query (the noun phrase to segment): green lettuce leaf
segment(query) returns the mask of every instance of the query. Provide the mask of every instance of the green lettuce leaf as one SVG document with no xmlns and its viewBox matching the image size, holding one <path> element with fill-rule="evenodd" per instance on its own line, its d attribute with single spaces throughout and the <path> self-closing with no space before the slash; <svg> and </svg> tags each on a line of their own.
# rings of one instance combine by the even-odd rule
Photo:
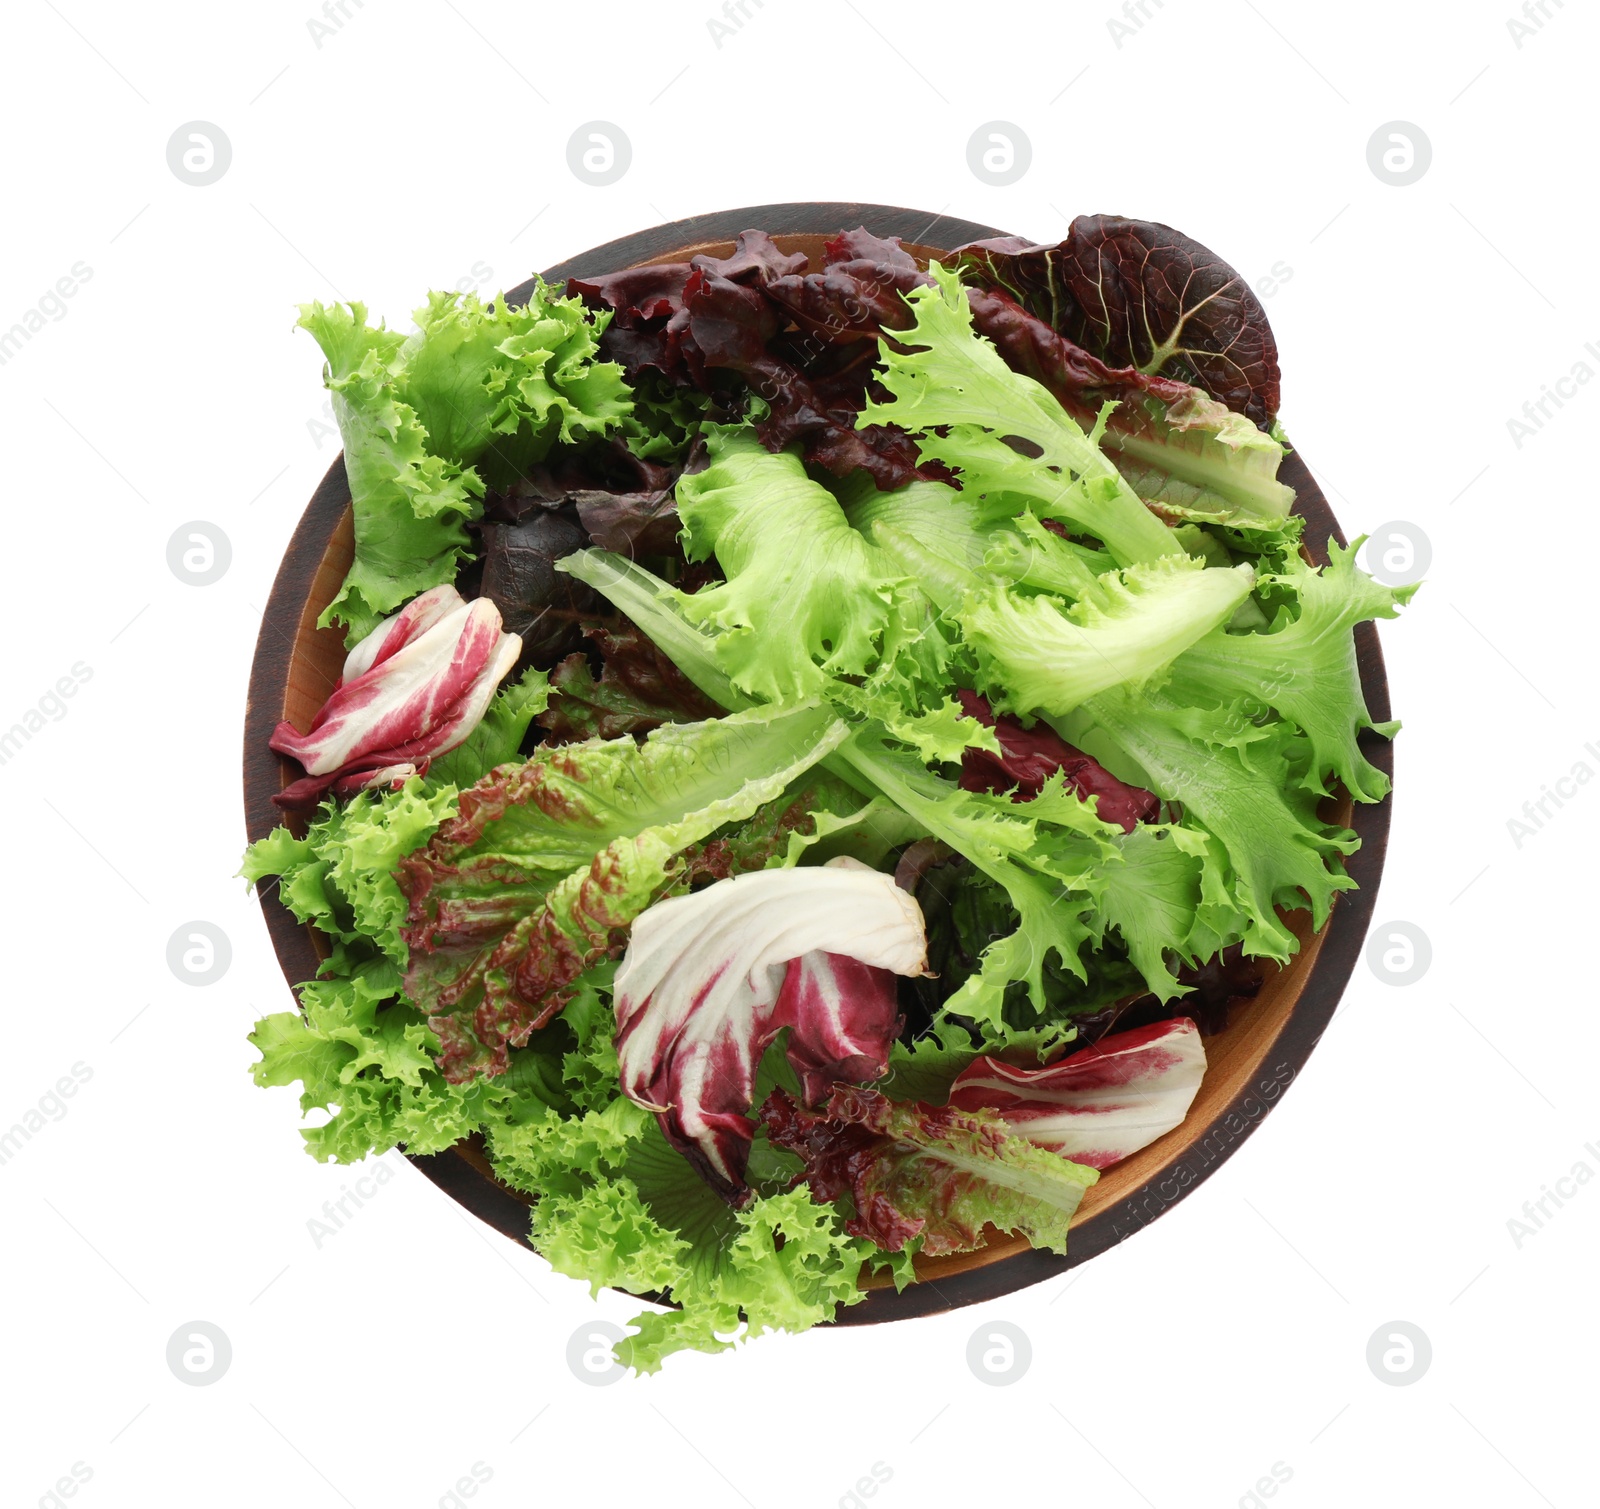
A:
<svg viewBox="0 0 1600 1509">
<path fill-rule="evenodd" d="M 502 298 L 487 305 L 472 293 L 434 292 L 414 314 L 417 329 L 401 349 L 400 389 L 427 431 L 433 452 L 463 465 L 476 464 L 490 485 L 505 486 L 547 455 L 553 445 L 601 435 L 619 427 L 632 410 L 632 398 L 618 364 L 596 360 L 599 338 L 609 323 L 609 314 L 590 312 L 580 299 L 562 297 L 540 281 L 526 304 L 512 308 Z"/>
<path fill-rule="evenodd" d="M 1182 551 L 1171 531 L 1147 507 L 1100 449 L 1104 418 L 1087 434 L 1042 385 L 1008 367 L 991 342 L 974 332 L 971 311 L 958 275 L 935 264 L 929 268 L 936 282 L 906 295 L 917 323 L 879 344 L 883 366 L 880 379 L 894 401 L 867 404 L 861 423 L 892 422 L 919 434 L 922 458 L 940 460 L 959 471 L 964 494 L 1016 512 L 1026 505 L 1040 517 L 1057 519 L 1104 542 L 1118 564 L 1131 565 Z M 1028 443 L 1028 454 L 1006 442 L 1009 437 Z"/>
<path fill-rule="evenodd" d="M 302 306 L 299 323 L 317 339 L 326 359 L 324 376 L 340 431 L 355 523 L 355 557 L 343 585 L 317 622 L 324 627 L 338 620 L 347 626 L 347 644 L 353 645 L 403 602 L 427 589 L 452 580 L 468 542 L 464 521 L 479 512 L 484 485 L 475 473 L 429 449 L 427 432 L 414 410 L 400 395 L 397 381 L 404 336 L 367 323 L 366 307 L 359 303 L 327 307 L 314 303 Z"/>
<path fill-rule="evenodd" d="M 1202 859 L 1201 894 L 1216 908 L 1224 896 L 1239 920 L 1237 932 L 1247 953 L 1286 963 L 1298 946 L 1295 936 L 1277 916 L 1275 906 L 1309 906 L 1316 927 L 1325 921 L 1334 895 L 1354 886 L 1339 861 L 1358 845 L 1353 833 L 1323 823 L 1316 814 L 1316 797 L 1292 778 L 1309 758 L 1308 742 L 1285 723 L 1261 727 L 1214 712 L 1188 707 L 1163 692 L 1115 688 L 1088 701 L 1081 710 L 1083 721 L 1061 722 L 1064 735 L 1082 739 L 1086 726 L 1108 743 L 1124 770 L 1137 769 L 1144 784 L 1167 801 L 1183 805 L 1183 829 L 1201 830 L 1218 841 L 1215 846 L 1188 838 L 1188 852 Z M 1209 879 L 1206 867 L 1221 867 Z"/>
<path fill-rule="evenodd" d="M 300 839 L 281 826 L 248 848 L 239 874 L 252 884 L 272 876 L 279 877 L 278 897 L 299 921 L 313 923 L 332 939 L 351 944 L 371 944 L 401 968 L 407 959 L 400 932 L 408 904 L 393 875 L 402 858 L 425 843 L 456 810 L 456 790 L 411 778 L 399 792 L 360 792 L 341 806 L 328 801 Z"/>
<path fill-rule="evenodd" d="M 1267 706 L 1296 725 L 1311 741 L 1312 756 L 1300 780 L 1312 793 L 1327 795 L 1325 777 L 1331 772 L 1359 802 L 1376 802 L 1388 793 L 1389 781 L 1358 749 L 1358 733 L 1368 728 L 1392 738 L 1398 723 L 1373 724 L 1362 695 L 1352 630 L 1360 621 L 1395 617 L 1417 590 L 1416 585 L 1387 588 L 1354 564 L 1362 539 L 1345 548 L 1328 540 L 1329 566 L 1319 569 L 1306 564 L 1298 555 L 1290 556 L 1283 571 L 1266 580 L 1291 591 L 1297 612 L 1285 605 L 1268 631 L 1234 634 L 1218 628 L 1194 644 L 1173 665 L 1173 689 L 1192 701 L 1230 704 L 1242 699 Z"/>
<path fill-rule="evenodd" d="M 1106 429 L 1103 442 L 1127 482 L 1148 503 L 1158 505 L 1167 515 L 1217 522 L 1233 528 L 1285 533 L 1297 538 L 1300 526 L 1290 516 L 1294 491 L 1276 478 L 1286 447 L 1250 420 L 1197 390 L 1169 406 L 1152 396 L 1130 400 Z"/>
<path fill-rule="evenodd" d="M 469 787 L 502 764 L 519 758 L 520 747 L 534 718 L 546 709 L 551 690 L 547 674 L 530 666 L 518 681 L 504 685 L 494 695 L 482 720 L 463 743 L 434 760 L 428 770 L 427 785 L 435 788 L 447 784 L 461 790 Z"/>
<path fill-rule="evenodd" d="M 320 1161 L 354 1162 L 400 1145 L 415 1153 L 439 1152 L 478 1128 L 514 1092 L 506 1082 L 463 1087 L 447 1083 L 433 1064 L 438 1041 L 419 1012 L 398 999 L 399 973 L 389 961 L 376 957 L 354 966 L 346 958 L 330 975 L 300 986 L 301 1011 L 271 1014 L 258 1022 L 249 1039 L 262 1055 L 251 1071 L 258 1086 L 302 1084 L 301 1112 L 332 1112 L 321 1125 L 301 1128 L 308 1151 Z"/>
<path fill-rule="evenodd" d="M 1254 583 L 1253 568 L 1215 569 L 1187 556 L 1174 556 L 1098 578 L 1098 589 L 1065 612 L 1054 600 L 997 588 L 969 600 L 958 613 L 966 638 L 977 650 L 981 682 L 997 712 L 1062 715 L 1103 690 L 1126 683 L 1141 685 L 1154 677 L 1191 644 L 1224 622 L 1250 593 Z"/>
<path fill-rule="evenodd" d="M 831 492 L 808 477 L 797 454 L 768 452 L 749 428 L 709 428 L 710 466 L 678 481 L 677 500 L 689 560 L 706 560 L 714 553 L 726 579 L 722 585 L 675 596 L 687 621 L 720 629 L 716 644 L 717 660 L 737 688 L 771 702 L 819 695 L 829 675 L 862 673 L 874 659 L 888 617 L 889 591 L 861 536 L 852 527 Z"/>
<path fill-rule="evenodd" d="M 410 336 L 368 325 L 365 305 L 302 305 L 299 324 L 316 338 L 326 358 L 325 377 L 341 434 L 354 514 L 355 557 L 344 584 L 318 623 L 343 622 L 352 645 L 396 607 L 423 590 L 453 580 L 469 541 L 463 524 L 480 513 L 485 479 L 502 486 L 547 453 L 552 444 L 613 431 L 631 412 L 631 397 L 618 365 L 594 360 L 609 315 L 592 313 L 577 299 L 560 298 L 540 283 L 526 306 L 485 305 L 474 294 L 434 293 L 416 314 L 418 329 Z"/>
</svg>

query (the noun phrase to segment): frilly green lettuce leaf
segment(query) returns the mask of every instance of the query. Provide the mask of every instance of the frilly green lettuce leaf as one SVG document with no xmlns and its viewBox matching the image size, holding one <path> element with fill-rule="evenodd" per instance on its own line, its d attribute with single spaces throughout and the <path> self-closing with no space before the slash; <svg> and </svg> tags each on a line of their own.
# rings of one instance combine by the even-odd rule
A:
<svg viewBox="0 0 1600 1509">
<path fill-rule="evenodd" d="M 1312 793 L 1327 795 L 1325 779 L 1331 772 L 1359 802 L 1380 801 L 1390 788 L 1388 778 L 1361 754 L 1356 738 L 1366 728 L 1391 737 L 1399 724 L 1373 724 L 1362 694 L 1352 631 L 1357 622 L 1395 617 L 1417 590 L 1416 584 L 1391 588 L 1375 581 L 1354 564 L 1362 539 L 1345 548 L 1328 540 L 1329 566 L 1318 569 L 1293 554 L 1282 571 L 1267 580 L 1292 592 L 1298 611 L 1282 610 L 1269 630 L 1251 633 L 1211 632 L 1186 651 L 1173 665 L 1173 690 L 1194 701 L 1213 700 L 1225 706 L 1243 698 L 1270 708 L 1299 727 L 1311 741 L 1311 759 L 1300 780 Z"/>
<path fill-rule="evenodd" d="M 319 627 L 338 621 L 348 625 L 347 645 L 365 637 L 384 616 L 421 591 L 452 580 L 469 541 L 462 523 L 480 510 L 484 485 L 475 473 L 429 449 L 427 430 L 398 390 L 403 335 L 368 325 L 364 304 L 324 306 L 314 303 L 302 306 L 299 323 L 316 338 L 326 358 L 325 377 L 340 430 L 355 522 L 355 556 L 342 588 L 319 619 Z"/>
<path fill-rule="evenodd" d="M 718 628 L 716 658 L 735 685 L 751 695 L 775 702 L 819 695 L 829 675 L 863 673 L 875 657 L 888 616 L 889 590 L 862 537 L 853 529 L 832 493 L 808 477 L 797 454 L 768 452 L 750 429 L 710 428 L 710 466 L 679 481 L 676 497 L 689 559 L 699 561 L 715 555 L 726 582 L 674 598 L 689 623 Z"/>
<path fill-rule="evenodd" d="M 343 622 L 352 645 L 393 609 L 423 590 L 452 580 L 469 541 L 463 524 L 480 513 L 485 484 L 476 463 L 498 484 L 544 456 L 554 442 L 612 431 L 631 411 L 631 397 L 618 365 L 594 360 L 609 315 L 587 312 L 580 300 L 559 298 L 540 284 L 526 306 L 486 305 L 473 294 L 434 293 L 416 315 L 419 329 L 410 336 L 368 325 L 365 305 L 302 305 L 299 324 L 314 336 L 326 357 L 325 377 L 341 434 L 355 522 L 355 557 L 344 584 L 318 623 Z"/>
<path fill-rule="evenodd" d="M 279 897 L 300 922 L 311 922 L 330 937 L 345 943 L 371 943 L 402 968 L 407 958 L 399 931 L 406 914 L 406 901 L 393 876 L 400 859 L 429 840 L 440 825 L 456 813 L 456 788 L 412 778 L 399 792 L 361 792 L 342 805 L 326 803 L 301 840 L 281 826 L 248 848 L 239 874 L 251 883 L 277 875 Z"/>
<path fill-rule="evenodd" d="M 353 1162 L 402 1144 L 415 1153 L 437 1153 L 478 1128 L 512 1092 L 506 1085 L 461 1087 L 448 1084 L 433 1065 L 437 1040 L 418 1011 L 396 998 L 399 975 L 387 960 L 376 960 L 300 987 L 301 1011 L 272 1014 L 258 1022 L 249 1040 L 263 1055 L 252 1071 L 258 1086 L 302 1084 L 301 1111 L 324 1110 L 334 1112 L 322 1125 L 301 1129 L 308 1151 L 320 1161 Z"/>
<path fill-rule="evenodd" d="M 882 383 L 894 401 L 867 404 L 861 422 L 895 423 L 917 434 L 923 459 L 936 459 L 960 471 L 963 493 L 1010 505 L 1013 513 L 1025 505 L 1042 517 L 1056 518 L 1103 541 L 1120 565 L 1151 561 L 1182 550 L 1169 529 L 1150 511 L 1099 448 L 1102 424 L 1087 434 L 1043 385 L 1009 368 L 990 342 L 974 332 L 970 307 L 958 275 L 936 264 L 929 268 L 935 281 L 906 295 L 917 322 L 881 343 Z M 1006 443 L 1008 436 L 1028 443 L 1028 454 Z"/>
<path fill-rule="evenodd" d="M 1174 556 L 1097 578 L 1098 588 L 1065 612 L 1053 599 L 1029 596 L 1001 587 L 969 599 L 958 613 L 967 640 L 977 651 L 981 685 L 997 712 L 1062 715 L 1098 693 L 1127 682 L 1139 686 L 1157 676 L 1182 651 L 1229 618 L 1255 585 L 1252 567 L 1208 568 L 1189 556 Z"/>
<path fill-rule="evenodd" d="M 1100 736 L 1138 769 L 1149 790 L 1183 807 L 1183 828 L 1204 830 L 1221 848 L 1190 843 L 1188 851 L 1222 868 L 1210 885 L 1213 909 L 1224 894 L 1239 918 L 1245 952 L 1286 963 L 1299 945 L 1274 908 L 1308 906 L 1317 928 L 1325 921 L 1334 896 L 1356 884 L 1343 873 L 1340 857 L 1356 848 L 1355 835 L 1319 821 L 1314 794 L 1298 788 L 1291 776 L 1308 756 L 1306 741 L 1282 723 L 1251 729 L 1251 737 L 1241 741 L 1240 728 L 1226 716 L 1188 707 L 1164 692 L 1134 693 L 1119 687 L 1091 699 L 1082 710 Z"/>
</svg>

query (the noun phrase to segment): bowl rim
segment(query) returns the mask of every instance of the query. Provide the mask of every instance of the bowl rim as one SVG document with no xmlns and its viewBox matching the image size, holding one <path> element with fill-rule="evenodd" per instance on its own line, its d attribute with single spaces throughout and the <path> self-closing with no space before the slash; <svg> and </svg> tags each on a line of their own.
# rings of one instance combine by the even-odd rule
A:
<svg viewBox="0 0 1600 1509">
<path fill-rule="evenodd" d="M 1059 1275 L 1123 1242 L 1185 1198 L 1234 1153 L 1297 1078 L 1338 1007 L 1370 927 L 1386 856 L 1393 788 L 1380 803 L 1355 805 L 1348 822 L 1362 842 L 1345 866 L 1359 888 L 1337 895 L 1305 978 L 1251 1078 L 1209 1122 L 1142 1184 L 1074 1227 L 1066 1256 L 1028 1248 L 936 1278 L 925 1277 L 903 1290 L 874 1288 L 857 1304 L 842 1308 L 833 1324 L 869 1324 L 935 1314 L 1002 1296 Z M 243 791 L 247 836 L 253 843 L 282 821 L 270 798 L 294 777 L 289 763 L 266 744 L 281 715 L 298 638 L 282 626 L 300 622 L 323 556 L 350 503 L 342 450 L 315 490 L 290 538 L 266 603 L 252 661 L 243 731 Z M 832 235 L 854 224 L 924 246 L 935 228 L 946 246 L 1005 233 L 980 223 L 909 208 L 858 202 L 781 202 L 712 212 L 647 228 L 570 257 L 539 275 L 549 284 L 653 261 L 705 242 L 729 241 L 752 226 L 776 235 Z M 527 1249 L 528 1205 L 501 1186 L 469 1140 L 433 1155 L 404 1154 L 432 1182 L 470 1213 Z M 320 961 L 309 932 L 277 900 L 275 877 L 257 883 L 257 893 L 279 966 L 290 988 L 314 976 Z M 1347 545 L 1343 531 L 1298 452 L 1290 450 L 1278 474 L 1296 491 L 1295 511 L 1307 519 L 1306 544 L 1315 562 L 1326 565 L 1328 538 Z M 1377 630 L 1369 621 L 1354 629 L 1358 673 L 1371 718 L 1379 725 L 1390 718 L 1387 680 Z M 1393 780 L 1393 743 L 1367 730 L 1359 736 L 1363 755 Z M 509 301 L 525 300 L 536 283 L 532 278 L 505 292 Z"/>
</svg>

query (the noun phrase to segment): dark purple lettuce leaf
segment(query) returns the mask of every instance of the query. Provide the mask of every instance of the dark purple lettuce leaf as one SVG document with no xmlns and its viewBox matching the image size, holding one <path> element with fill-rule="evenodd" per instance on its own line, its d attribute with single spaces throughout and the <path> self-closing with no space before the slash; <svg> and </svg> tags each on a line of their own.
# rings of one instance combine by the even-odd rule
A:
<svg viewBox="0 0 1600 1509">
<path fill-rule="evenodd" d="M 775 287 L 793 288 L 807 262 L 802 254 L 782 254 L 763 231 L 742 231 L 733 254 L 568 282 L 568 291 L 614 312 L 613 324 L 601 338 L 601 356 L 623 363 L 630 378 L 650 368 L 685 386 L 725 396 L 729 380 L 741 380 L 771 411 L 756 428 L 763 444 L 775 452 L 799 441 L 807 461 L 842 476 L 864 467 L 881 490 L 892 490 L 915 478 L 943 477 L 943 468 L 921 463 L 915 442 L 892 425 L 856 426 L 857 417 L 866 400 L 873 351 L 867 343 L 865 359 L 837 356 L 830 349 L 844 340 L 844 322 L 836 339 L 803 327 L 798 339 L 786 330 L 795 313 L 773 295 Z M 879 277 L 877 300 L 903 323 L 910 322 L 895 286 L 923 276 L 899 246 L 858 231 L 837 237 L 839 297 L 846 286 L 862 290 Z M 864 324 L 848 344 L 877 331 Z"/>
<path fill-rule="evenodd" d="M 668 555 L 676 552 L 679 524 L 674 493 L 669 488 L 640 492 L 610 492 L 586 490 L 572 494 L 572 500 L 582 525 L 597 546 L 632 559 L 642 555 Z"/>
<path fill-rule="evenodd" d="M 1153 822 L 1159 814 L 1160 799 L 1153 793 L 1119 780 L 1090 756 L 1070 745 L 1041 720 L 1028 730 L 1013 716 L 995 716 L 986 698 L 964 688 L 955 693 L 966 715 L 995 730 L 1001 755 L 971 747 L 963 752 L 960 786 L 967 791 L 1013 792 L 1016 802 L 1035 797 L 1058 769 L 1081 799 L 1096 798 L 1098 817 L 1131 833 L 1139 822 Z"/>
<path fill-rule="evenodd" d="M 1002 289 L 1046 323 L 1111 366 L 1161 373 L 1201 388 L 1221 402 L 1264 426 L 1276 415 L 1281 394 L 1276 345 L 1264 309 L 1244 278 L 1208 248 L 1166 225 L 1099 215 L 1077 217 L 1064 241 L 1050 247 L 1005 237 L 970 243 L 953 251 L 949 258 L 990 286 Z"/>
<path fill-rule="evenodd" d="M 1064 336 L 1006 292 L 972 287 L 967 293 L 976 331 L 993 342 L 1009 367 L 1044 385 L 1073 416 L 1091 425 L 1102 401 L 1115 400 L 1124 403 L 1148 396 L 1170 405 L 1194 394 L 1189 384 L 1164 376 L 1143 373 L 1132 367 L 1113 368 Z"/>
<path fill-rule="evenodd" d="M 873 341 L 885 330 L 905 329 L 914 321 L 902 294 L 932 280 L 900 246 L 899 238 L 877 238 L 863 228 L 843 232 L 825 245 L 825 266 L 821 272 L 780 277 L 767 286 L 769 295 L 786 309 L 800 329 L 831 343 Z"/>
<path fill-rule="evenodd" d="M 536 717 L 549 745 L 646 733 L 665 722 L 696 722 L 721 713 L 636 626 L 622 619 L 618 625 L 590 622 L 581 628 L 601 662 L 601 674 L 596 680 L 588 654 L 573 653 L 556 665 L 550 673 L 551 696 L 546 710 Z"/>
<path fill-rule="evenodd" d="M 518 666 L 546 666 L 579 643 L 578 617 L 593 612 L 598 604 L 592 591 L 568 575 L 554 571 L 555 561 L 589 544 L 588 531 L 567 513 L 538 509 L 516 524 L 487 520 L 481 526 L 483 546 L 479 594 L 492 600 L 499 609 L 506 632 L 522 635 L 523 647 Z"/>
<path fill-rule="evenodd" d="M 708 274 L 748 286 L 764 287 L 777 279 L 803 271 L 808 260 L 804 253 L 783 254 L 766 232 L 752 229 L 737 234 L 735 253 L 726 258 L 715 258 L 702 254 L 692 258 L 691 266 Z"/>
<path fill-rule="evenodd" d="M 1151 994 L 1132 995 L 1087 1014 L 1075 1015 L 1073 1021 L 1079 1032 L 1077 1044 L 1093 1044 L 1114 1028 L 1119 1032 L 1184 1015 L 1194 1020 L 1203 1035 L 1210 1036 L 1225 1029 L 1233 1007 L 1256 996 L 1263 985 L 1261 961 L 1244 956 L 1241 944 L 1234 944 L 1198 965 L 1180 964 L 1174 973 L 1181 984 L 1190 988 L 1190 993 L 1163 1003 Z"/>
<path fill-rule="evenodd" d="M 683 290 L 693 269 L 688 262 L 653 264 L 587 279 L 572 278 L 567 283 L 567 294 L 581 296 L 589 306 L 613 310 L 613 320 L 600 339 L 598 356 L 622 364 L 630 380 L 649 367 L 678 382 L 685 379 L 681 348 L 682 322 L 669 332 L 669 326 L 683 314 Z"/>
</svg>

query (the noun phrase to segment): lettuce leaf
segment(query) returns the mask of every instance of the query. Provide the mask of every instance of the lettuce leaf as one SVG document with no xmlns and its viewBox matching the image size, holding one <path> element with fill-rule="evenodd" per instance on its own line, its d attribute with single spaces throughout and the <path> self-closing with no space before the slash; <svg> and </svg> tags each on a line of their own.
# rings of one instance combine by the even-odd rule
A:
<svg viewBox="0 0 1600 1509">
<path fill-rule="evenodd" d="M 1352 833 L 1323 823 L 1316 814 L 1316 797 L 1292 778 L 1311 758 L 1306 740 L 1285 723 L 1258 726 L 1222 713 L 1188 707 L 1167 693 L 1149 690 L 1140 695 L 1120 686 L 1089 700 L 1082 710 L 1097 734 L 1144 775 L 1143 783 L 1167 801 L 1182 803 L 1184 822 L 1172 831 L 1176 841 L 1201 860 L 1201 901 L 1212 904 L 1212 934 L 1218 914 L 1235 913 L 1221 941 L 1243 940 L 1246 953 L 1287 963 L 1299 944 L 1277 915 L 1275 907 L 1309 906 L 1315 927 L 1325 922 L 1334 894 L 1355 886 L 1338 861 L 1359 843 Z M 1164 892 L 1181 883 L 1176 860 L 1167 859 Z M 1203 957 L 1211 939 L 1202 932 L 1186 951 Z M 1063 723 L 1061 730 L 1068 737 L 1082 725 Z M 1159 941 L 1180 947 L 1170 936 Z"/>
<path fill-rule="evenodd" d="M 560 298 L 540 283 L 526 306 L 485 305 L 474 294 L 433 293 L 415 315 L 418 329 L 410 336 L 368 325 L 365 305 L 303 305 L 298 323 L 318 341 L 326 359 L 324 376 L 341 434 L 355 520 L 355 557 L 345 582 L 318 622 L 347 624 L 347 643 L 355 644 L 385 615 L 421 591 L 453 580 L 469 541 L 463 524 L 480 515 L 486 482 L 502 484 L 545 455 L 553 443 L 614 431 L 631 412 L 631 397 L 618 365 L 594 360 L 609 314 L 593 315 L 579 300 Z"/>
<path fill-rule="evenodd" d="M 450 785 L 431 786 L 415 776 L 398 792 L 362 791 L 341 806 L 328 802 L 300 839 L 282 825 L 247 849 L 239 875 L 252 884 L 276 875 L 279 898 L 299 921 L 313 923 L 330 938 L 349 944 L 370 944 L 401 968 L 407 957 L 401 934 L 408 904 L 393 875 L 402 857 L 424 844 L 456 810 L 456 790 Z"/>
<path fill-rule="evenodd" d="M 882 344 L 882 383 L 894 401 L 867 405 L 863 419 L 891 422 L 920 433 L 921 454 L 959 470 L 963 493 L 992 501 L 1013 500 L 1012 512 L 1027 504 L 1039 517 L 1053 518 L 1102 540 L 1120 565 L 1133 565 L 1183 551 L 1171 532 L 1145 505 L 1099 448 L 1101 425 L 1087 434 L 1043 385 L 1009 368 L 992 344 L 973 331 L 971 311 L 958 275 L 935 264 L 933 285 L 912 290 L 906 297 L 916 314 L 916 324 Z M 1027 452 L 1007 443 L 1009 437 L 1026 443 Z"/>
<path fill-rule="evenodd" d="M 347 626 L 347 646 L 365 637 L 385 616 L 417 593 L 452 580 L 468 542 L 463 521 L 478 515 L 484 490 L 481 478 L 458 463 L 429 450 L 427 430 L 398 390 L 403 335 L 368 325 L 364 304 L 325 306 L 315 302 L 301 307 L 299 325 L 315 336 L 326 358 L 324 377 L 341 435 L 355 521 L 355 557 L 341 589 L 318 620 L 322 628 L 338 620 Z"/>
<path fill-rule="evenodd" d="M 508 767 L 461 795 L 459 816 L 443 828 L 425 851 L 405 859 L 399 882 L 410 904 L 404 936 L 410 952 L 406 991 L 428 1014 L 442 1042 L 441 1067 L 452 1080 L 505 1071 L 509 1052 L 565 1002 L 573 981 L 606 954 L 613 931 L 626 925 L 684 875 L 681 852 L 773 800 L 845 736 L 845 728 L 828 708 L 812 703 L 782 711 L 758 710 L 690 725 L 664 725 L 638 744 L 630 737 L 540 750 L 521 766 Z"/>
<path fill-rule="evenodd" d="M 431 762 L 425 780 L 433 788 L 448 784 L 458 789 L 467 788 L 502 764 L 518 758 L 524 737 L 535 716 L 545 711 L 551 692 L 548 675 L 531 666 L 519 680 L 502 686 L 491 701 L 485 715 L 466 741 Z"/>
<path fill-rule="evenodd" d="M 717 660 L 738 688 L 767 701 L 781 701 L 818 695 L 829 675 L 862 673 L 873 660 L 888 617 L 889 588 L 831 492 L 809 478 L 797 454 L 767 452 L 750 429 L 709 428 L 710 466 L 679 481 L 677 495 L 688 559 L 702 562 L 714 553 L 727 581 L 694 593 L 677 593 L 675 599 L 689 623 L 722 629 L 717 641 Z"/>
<path fill-rule="evenodd" d="M 1064 1254 L 1071 1217 L 1099 1173 L 1013 1135 L 995 1113 L 891 1101 L 876 1090 L 839 1086 L 821 1113 L 807 1112 L 779 1090 L 764 1105 L 761 1117 L 772 1142 L 802 1157 L 813 1199 L 829 1204 L 848 1195 L 855 1211 L 845 1230 L 893 1253 L 915 1240 L 919 1252 L 932 1257 L 980 1247 L 986 1225 L 1025 1235 L 1032 1245 Z"/>
<path fill-rule="evenodd" d="M 977 649 L 980 677 L 997 711 L 1062 715 L 1099 692 L 1124 683 L 1144 684 L 1166 667 L 1179 653 L 1229 618 L 1255 585 L 1252 567 L 1210 568 L 1190 556 L 1173 556 L 1096 579 L 1096 590 L 1067 612 L 1046 597 L 1029 597 L 1001 587 L 969 600 L 958 614 L 966 639 Z"/>
<path fill-rule="evenodd" d="M 333 1111 L 324 1124 L 300 1129 L 308 1150 L 317 1160 L 349 1163 L 403 1144 L 412 1153 L 438 1153 L 479 1128 L 513 1092 L 510 1084 L 486 1082 L 471 1086 L 450 1085 L 434 1066 L 438 1040 L 420 1013 L 396 997 L 400 983 L 398 971 L 385 959 L 352 966 L 347 965 L 300 987 L 301 1011 L 271 1014 L 259 1021 L 248 1039 L 263 1055 L 251 1071 L 258 1086 L 302 1084 L 301 1112 Z"/>
<path fill-rule="evenodd" d="M 1366 728 L 1392 738 L 1399 723 L 1373 724 L 1362 694 L 1352 629 L 1359 622 L 1396 616 L 1417 590 L 1416 585 L 1386 587 L 1355 566 L 1362 538 L 1346 548 L 1328 540 L 1329 566 L 1318 569 L 1291 554 L 1282 572 L 1268 578 L 1268 583 L 1290 589 L 1297 612 L 1286 604 L 1267 631 L 1239 634 L 1217 629 L 1197 642 L 1173 664 L 1174 686 L 1189 699 L 1227 705 L 1241 699 L 1265 705 L 1296 725 L 1311 741 L 1311 758 L 1299 780 L 1309 791 L 1326 796 L 1325 776 L 1332 773 L 1358 801 L 1375 802 L 1386 796 L 1390 781 L 1358 750 L 1357 735 Z"/>
</svg>

